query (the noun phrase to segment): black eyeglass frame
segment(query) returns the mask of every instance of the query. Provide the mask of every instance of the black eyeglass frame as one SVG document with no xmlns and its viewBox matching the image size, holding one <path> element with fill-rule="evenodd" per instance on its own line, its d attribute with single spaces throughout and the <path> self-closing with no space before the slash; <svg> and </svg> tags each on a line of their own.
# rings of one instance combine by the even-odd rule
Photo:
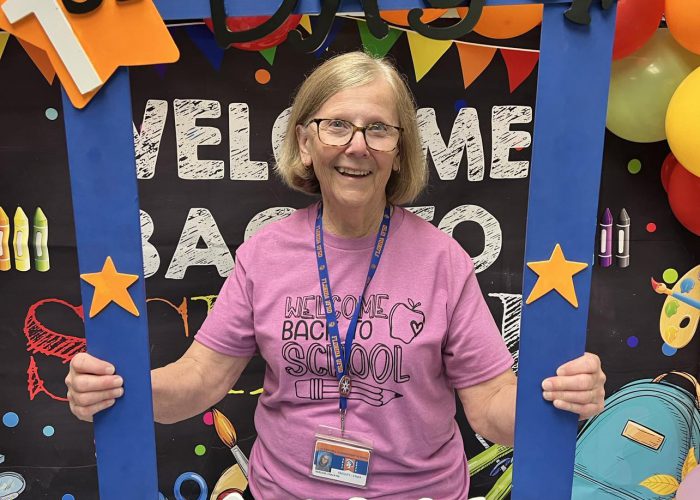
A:
<svg viewBox="0 0 700 500">
<path fill-rule="evenodd" d="M 308 127 L 311 123 L 315 123 L 319 140 L 324 144 L 331 147 L 343 147 L 349 145 L 357 131 L 361 131 L 362 132 L 365 143 L 370 150 L 381 152 L 390 152 L 396 150 L 399 146 L 401 139 L 401 132 L 403 132 L 404 128 L 380 122 L 373 122 L 365 126 L 358 126 L 349 121 L 338 118 L 315 118 L 307 121 L 305 127 Z M 367 141 L 366 132 L 367 128 L 379 124 L 398 130 L 399 134 L 396 146 L 389 150 L 382 150 L 371 147 Z M 333 121 L 336 120 L 351 124 L 352 131 L 347 142 L 345 144 L 337 145 L 328 144 L 323 141 L 320 136 L 320 122 L 327 121 Z"/>
</svg>

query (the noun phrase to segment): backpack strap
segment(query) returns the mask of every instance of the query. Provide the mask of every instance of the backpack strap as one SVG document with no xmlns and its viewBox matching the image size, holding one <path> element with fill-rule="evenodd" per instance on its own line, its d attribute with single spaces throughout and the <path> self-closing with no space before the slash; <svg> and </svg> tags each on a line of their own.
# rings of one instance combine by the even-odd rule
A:
<svg viewBox="0 0 700 500">
<path fill-rule="evenodd" d="M 696 406 L 700 409 L 700 384 L 696 378 L 692 375 L 686 372 L 674 371 L 662 374 L 653 379 L 653 382 L 659 382 L 665 378 L 668 374 L 674 374 L 680 376 L 684 378 L 694 385 L 696 393 Z"/>
</svg>

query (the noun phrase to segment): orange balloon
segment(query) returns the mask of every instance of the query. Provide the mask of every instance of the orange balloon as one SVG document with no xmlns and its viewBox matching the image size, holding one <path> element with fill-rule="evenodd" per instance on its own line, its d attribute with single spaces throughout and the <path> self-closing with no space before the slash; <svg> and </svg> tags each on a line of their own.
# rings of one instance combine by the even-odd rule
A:
<svg viewBox="0 0 700 500">
<path fill-rule="evenodd" d="M 483 36 L 495 39 L 504 39 L 516 37 L 528 32 L 542 22 L 543 12 L 543 4 L 535 5 L 493 6 L 484 7 L 480 18 L 474 29 L 475 32 Z M 457 8 L 458 13 L 462 19 L 467 15 L 468 8 Z"/>
<path fill-rule="evenodd" d="M 697 0 L 666 0 L 665 7 L 665 16 L 668 27 L 672 35 L 677 42 L 689 51 L 700 54 L 700 5 Z"/>
<path fill-rule="evenodd" d="M 380 17 L 386 21 L 396 25 L 405 26 L 409 26 L 408 19 L 408 14 L 409 10 L 396 10 L 392 11 L 380 11 Z M 440 18 L 443 14 L 447 12 L 447 9 L 423 9 L 423 14 L 420 19 L 424 23 L 428 23 Z"/>
</svg>

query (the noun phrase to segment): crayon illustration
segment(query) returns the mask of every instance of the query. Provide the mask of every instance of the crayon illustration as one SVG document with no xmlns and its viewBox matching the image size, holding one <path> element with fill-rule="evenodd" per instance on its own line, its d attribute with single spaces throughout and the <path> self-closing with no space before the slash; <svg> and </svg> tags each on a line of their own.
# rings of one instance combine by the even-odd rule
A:
<svg viewBox="0 0 700 500">
<path fill-rule="evenodd" d="M 610 267 L 613 261 L 612 256 L 612 227 L 613 219 L 609 208 L 606 208 L 602 218 L 599 224 L 600 230 L 600 236 L 599 263 L 601 267 Z"/>
<path fill-rule="evenodd" d="M 50 265 L 48 249 L 48 220 L 40 207 L 38 207 L 34 213 L 33 222 L 33 232 L 32 241 L 34 252 L 34 267 L 37 271 L 44 272 L 50 270 Z"/>
<path fill-rule="evenodd" d="M 224 444 L 230 449 L 243 474 L 247 479 L 248 475 L 248 459 L 246 456 L 237 445 L 237 437 L 235 429 L 230 421 L 225 415 L 215 408 L 212 408 L 212 412 L 216 433 Z"/>
<path fill-rule="evenodd" d="M 27 217 L 21 207 L 18 207 L 15 213 L 14 220 L 14 228 L 13 245 L 15 261 L 15 268 L 20 271 L 28 271 L 30 268 L 30 261 L 28 248 L 29 234 L 29 222 Z"/>
<path fill-rule="evenodd" d="M 623 268 L 629 266 L 629 241 L 630 219 L 628 214 L 624 208 L 620 212 L 616 225 L 617 244 L 616 251 L 616 261 L 618 266 Z"/>
<path fill-rule="evenodd" d="M 338 382 L 331 379 L 315 378 L 310 379 L 295 381 L 295 388 L 297 397 L 314 400 L 327 399 L 339 399 Z M 394 391 L 373 386 L 361 381 L 353 381 L 352 388 L 353 389 L 348 398 L 352 400 L 359 400 L 376 407 L 382 406 L 403 395 Z"/>
<path fill-rule="evenodd" d="M 11 269 L 11 264 L 9 248 L 9 219 L 1 206 L 0 208 L 0 271 L 6 271 Z"/>
</svg>

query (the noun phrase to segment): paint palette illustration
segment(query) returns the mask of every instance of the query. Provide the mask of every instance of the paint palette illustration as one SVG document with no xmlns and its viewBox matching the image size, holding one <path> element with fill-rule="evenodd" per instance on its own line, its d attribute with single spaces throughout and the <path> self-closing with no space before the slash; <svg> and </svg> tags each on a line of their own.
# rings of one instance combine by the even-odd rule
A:
<svg viewBox="0 0 700 500">
<path fill-rule="evenodd" d="M 19 474 L 12 472 L 2 472 L 0 475 L 0 500 L 12 500 L 16 498 L 24 491 L 26 484 L 24 478 Z"/>
<path fill-rule="evenodd" d="M 673 348 L 679 349 L 688 345 L 694 336 L 700 322 L 700 264 L 687 272 L 673 287 L 669 296 L 665 299 L 660 316 L 660 334 L 664 341 Z"/>
</svg>

